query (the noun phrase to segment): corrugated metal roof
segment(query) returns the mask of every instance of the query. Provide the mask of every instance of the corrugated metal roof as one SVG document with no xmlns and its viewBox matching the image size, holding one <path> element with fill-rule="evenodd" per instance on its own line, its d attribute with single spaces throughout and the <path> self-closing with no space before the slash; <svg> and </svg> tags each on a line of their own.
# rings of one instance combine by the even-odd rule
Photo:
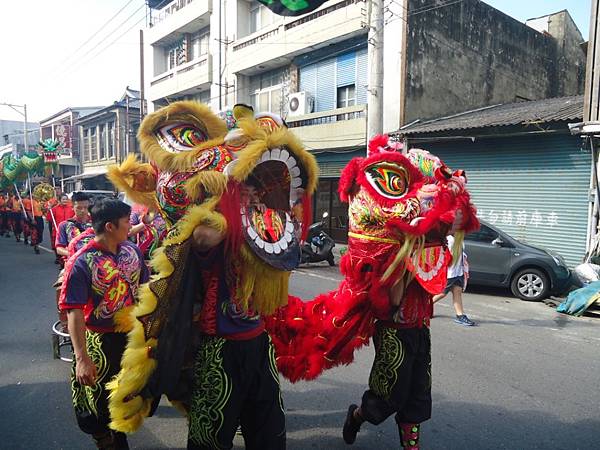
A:
<svg viewBox="0 0 600 450">
<path fill-rule="evenodd" d="M 531 101 L 494 105 L 453 115 L 420 122 L 397 131 L 397 134 L 408 135 L 483 128 L 504 126 L 531 125 L 562 121 L 581 121 L 583 117 L 583 96 L 573 96 Z"/>
</svg>

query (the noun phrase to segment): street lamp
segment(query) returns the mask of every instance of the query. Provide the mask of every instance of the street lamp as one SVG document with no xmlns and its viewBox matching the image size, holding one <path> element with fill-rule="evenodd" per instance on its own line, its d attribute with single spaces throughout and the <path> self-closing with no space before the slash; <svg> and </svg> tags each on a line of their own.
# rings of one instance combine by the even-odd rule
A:
<svg viewBox="0 0 600 450">
<path fill-rule="evenodd" d="M 27 152 L 28 148 L 28 141 L 27 118 L 27 108 L 26 104 L 22 105 L 13 104 L 5 103 L 0 103 L 0 105 L 4 105 L 9 107 L 24 117 L 24 142 L 25 152 Z M 16 108 L 22 108 L 24 112 L 22 112 L 18 109 Z"/>
</svg>

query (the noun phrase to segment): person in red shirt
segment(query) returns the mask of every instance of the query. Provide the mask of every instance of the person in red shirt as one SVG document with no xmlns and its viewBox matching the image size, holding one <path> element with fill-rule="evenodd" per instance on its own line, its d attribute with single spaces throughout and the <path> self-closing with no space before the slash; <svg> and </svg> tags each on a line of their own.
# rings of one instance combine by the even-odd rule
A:
<svg viewBox="0 0 600 450">
<path fill-rule="evenodd" d="M 47 221 L 49 225 L 51 240 L 51 246 L 56 255 L 55 264 L 61 264 L 61 256 L 57 253 L 55 243 L 59 225 L 63 222 L 71 218 L 75 215 L 73 208 L 67 194 L 63 194 L 60 195 L 58 204 L 50 208 L 46 216 Z"/>
</svg>

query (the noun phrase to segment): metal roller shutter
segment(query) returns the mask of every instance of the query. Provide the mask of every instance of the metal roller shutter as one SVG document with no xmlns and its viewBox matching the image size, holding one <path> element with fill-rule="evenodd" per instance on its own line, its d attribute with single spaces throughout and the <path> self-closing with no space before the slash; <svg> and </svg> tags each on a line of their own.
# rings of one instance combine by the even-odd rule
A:
<svg viewBox="0 0 600 450">
<path fill-rule="evenodd" d="M 367 50 L 365 49 L 357 52 L 356 55 L 356 71 L 357 69 L 356 78 L 356 85 L 357 99 L 356 101 L 357 105 L 367 104 L 368 66 Z"/>
<path fill-rule="evenodd" d="M 425 144 L 421 146 L 439 156 L 449 166 L 466 170 L 469 188 L 480 218 L 494 224 L 519 240 L 555 251 L 561 254 L 570 266 L 579 265 L 585 253 L 588 218 L 588 201 L 591 160 L 590 153 L 581 149 L 581 139 L 567 135 L 537 136 L 479 139 L 474 142 L 467 141 Z"/>
<path fill-rule="evenodd" d="M 356 52 L 351 52 L 337 57 L 336 80 L 336 85 L 337 87 L 350 85 L 354 85 L 356 80 Z"/>
</svg>

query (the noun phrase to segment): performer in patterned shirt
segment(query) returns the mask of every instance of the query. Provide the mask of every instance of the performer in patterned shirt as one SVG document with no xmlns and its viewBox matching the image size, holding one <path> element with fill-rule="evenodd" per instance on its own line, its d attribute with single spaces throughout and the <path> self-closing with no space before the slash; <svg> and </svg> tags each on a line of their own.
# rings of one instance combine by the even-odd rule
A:
<svg viewBox="0 0 600 450">
<path fill-rule="evenodd" d="M 68 315 L 68 326 L 74 349 L 74 360 L 71 378 L 73 404 L 78 424 L 82 431 L 92 436 L 99 449 L 128 449 L 126 435 L 109 430 L 108 392 L 105 385 L 119 371 L 121 358 L 126 344 L 126 334 L 118 330 L 113 319 L 120 311 L 134 304 L 139 285 L 148 281 L 149 273 L 140 250 L 128 240 L 130 207 L 121 201 L 110 199 L 101 199 L 90 209 L 95 237 L 84 245 L 68 260 L 59 305 Z"/>
<path fill-rule="evenodd" d="M 63 258 L 63 265 L 68 257 L 68 245 L 72 240 L 87 229 L 91 227 L 90 219 L 88 210 L 89 206 L 89 198 L 84 194 L 76 191 L 72 196 L 72 201 L 74 213 L 73 217 L 58 224 L 58 230 L 56 234 L 55 247 L 57 254 Z"/>
</svg>

